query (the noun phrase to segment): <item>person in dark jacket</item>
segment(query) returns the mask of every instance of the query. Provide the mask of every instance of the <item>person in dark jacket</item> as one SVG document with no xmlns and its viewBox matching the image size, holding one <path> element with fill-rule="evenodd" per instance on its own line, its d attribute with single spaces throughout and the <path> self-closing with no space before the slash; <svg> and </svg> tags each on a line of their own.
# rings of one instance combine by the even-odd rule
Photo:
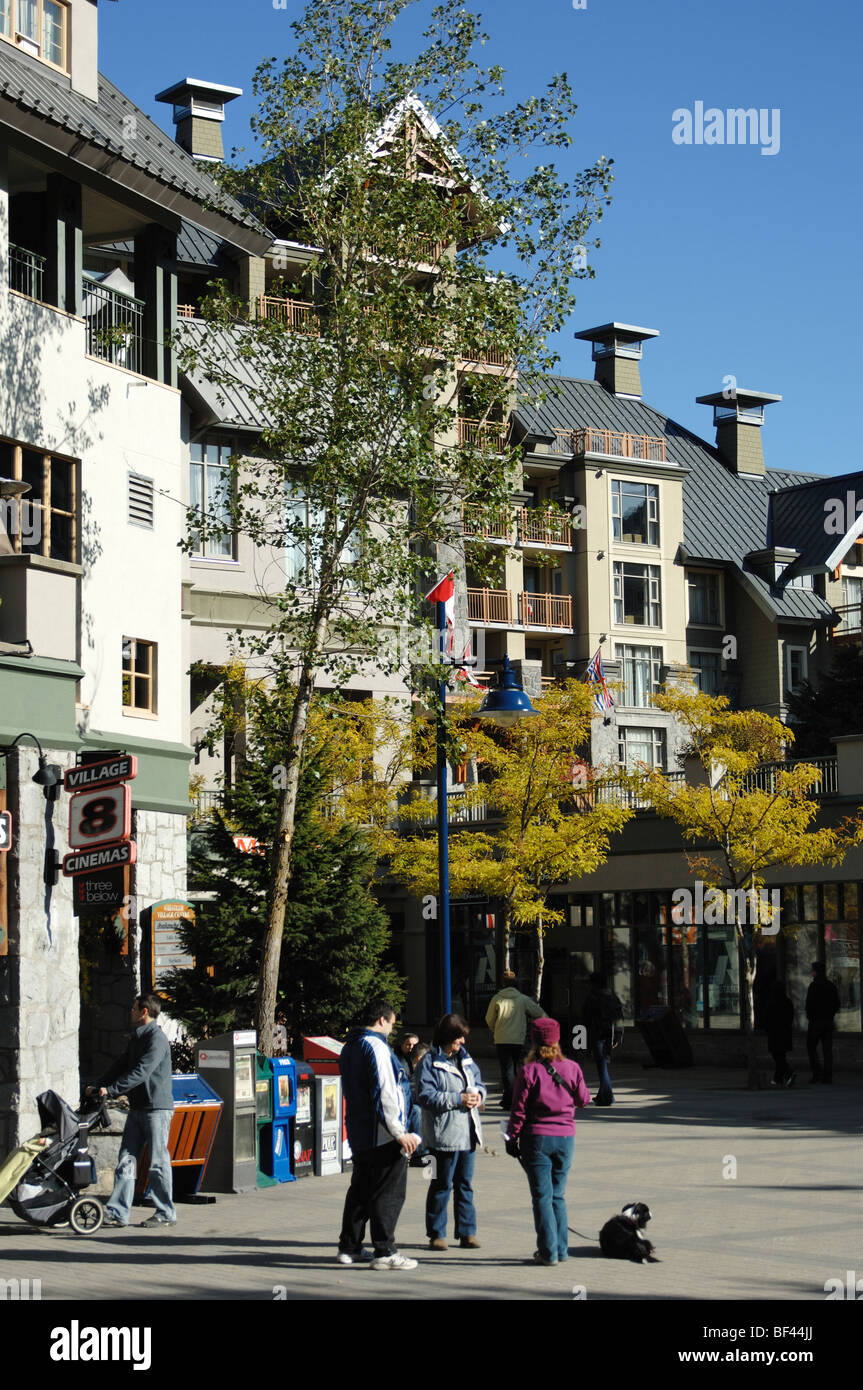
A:
<svg viewBox="0 0 863 1390">
<path fill-rule="evenodd" d="M 623 1011 L 619 999 L 607 985 L 605 976 L 598 971 L 590 975 L 591 990 L 583 1006 L 582 1020 L 588 1031 L 588 1043 L 599 1073 L 599 1089 L 593 1103 L 598 1106 L 612 1106 L 614 1099 L 609 1068 L 609 1064 L 614 1043 L 615 1022 L 623 1017 Z"/>
<path fill-rule="evenodd" d="M 832 1043 L 835 1014 L 839 1011 L 840 1003 L 838 992 L 833 982 L 827 979 L 824 962 L 812 962 L 812 981 L 807 992 L 805 1008 L 808 1022 L 807 1039 L 807 1049 L 812 1073 L 811 1082 L 832 1083 L 832 1070 L 833 1066 Z M 817 1056 L 819 1043 L 823 1054 L 823 1067 Z"/>
<path fill-rule="evenodd" d="M 172 1175 L 168 1141 L 173 1112 L 170 1043 L 157 1022 L 162 1007 L 157 996 L 148 994 L 137 997 L 130 1013 L 134 1031 L 127 1051 L 89 1091 L 98 1090 L 99 1096 L 111 1098 L 127 1094 L 130 1108 L 123 1132 L 112 1194 L 106 1205 L 105 1225 L 119 1227 L 128 1227 L 137 1174 L 137 1161 L 145 1146 L 150 1152 L 149 1187 L 155 1208 L 154 1214 L 142 1223 L 142 1227 L 173 1226 L 177 1218 L 172 1196 Z"/>
<path fill-rule="evenodd" d="M 774 1077 L 771 1083 L 774 1087 L 790 1087 L 793 1083 L 797 1075 L 788 1063 L 787 1054 L 792 1050 L 792 1031 L 794 1012 L 792 1001 L 788 997 L 783 983 L 776 979 L 772 986 L 766 1007 L 765 1016 L 768 1049 L 773 1057 L 775 1068 Z"/>
</svg>

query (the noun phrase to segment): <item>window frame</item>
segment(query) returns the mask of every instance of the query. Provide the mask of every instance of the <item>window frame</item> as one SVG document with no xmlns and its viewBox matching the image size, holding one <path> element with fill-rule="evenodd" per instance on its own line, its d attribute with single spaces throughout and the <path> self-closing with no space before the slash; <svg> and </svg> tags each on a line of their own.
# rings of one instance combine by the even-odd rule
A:
<svg viewBox="0 0 863 1390">
<path fill-rule="evenodd" d="M 623 545 L 643 545 L 655 548 L 659 547 L 661 538 L 660 519 L 660 491 L 659 484 L 625 477 L 611 477 L 611 504 L 612 542 Z M 625 536 L 623 532 L 623 488 L 644 489 L 645 520 L 647 533 L 646 538 L 639 541 Z"/>
<path fill-rule="evenodd" d="M 147 639 L 131 638 L 124 635 L 122 639 L 121 678 L 121 701 L 123 714 L 131 717 L 158 718 L 158 644 Z M 135 686 L 138 680 L 145 680 L 148 684 L 149 704 L 145 706 L 126 702 L 124 685 L 128 676 L 129 682 L 129 693 L 133 700 L 135 696 Z M 148 655 L 148 669 L 144 672 L 137 670 L 135 664 L 137 660 L 139 647 L 147 649 Z M 125 668 L 126 656 L 125 648 L 127 643 L 131 644 L 132 650 L 130 656 L 132 665 L 128 672 Z"/>
<path fill-rule="evenodd" d="M 718 657 L 717 676 L 717 687 L 716 692 L 704 691 L 699 679 L 696 683 L 696 687 L 699 693 L 705 693 L 709 695 L 722 695 L 722 682 L 721 678 L 725 670 L 725 660 L 721 650 L 716 648 L 694 647 L 687 646 L 687 660 L 690 668 L 700 676 L 702 668 L 693 664 L 692 657 L 706 655 Z"/>
<path fill-rule="evenodd" d="M 621 708 L 634 709 L 651 708 L 649 702 L 641 703 L 630 703 L 628 697 L 629 693 L 628 689 L 627 666 L 630 662 L 634 665 L 636 660 L 642 661 L 646 660 L 649 666 L 648 695 L 657 694 L 661 685 L 661 669 L 664 659 L 664 650 L 661 645 L 625 643 L 615 642 L 615 659 L 621 661 L 621 673 L 623 680 L 623 698 L 621 702 Z M 646 651 L 648 657 L 628 657 L 627 652 Z M 633 694 L 635 693 L 633 680 Z"/>
<path fill-rule="evenodd" d="M 717 570 L 697 569 L 688 569 L 686 575 L 687 621 L 687 625 L 702 628 L 722 628 L 724 624 L 724 591 L 722 572 Z M 693 580 L 700 579 L 713 580 L 715 584 L 716 606 L 716 621 L 704 620 L 693 617 L 692 604 L 692 594 Z"/>
<path fill-rule="evenodd" d="M 0 444 L 12 449 L 12 478 L 23 482 L 23 456 L 25 452 L 42 456 L 42 496 L 38 501 L 25 495 L 19 500 L 42 512 L 42 521 L 40 545 L 38 549 L 24 548 L 20 527 L 11 539 L 14 554 L 19 555 L 36 554 L 43 558 L 66 564 L 80 564 L 80 460 L 4 437 L 0 436 Z M 69 509 L 52 506 L 51 497 L 53 467 L 54 463 L 66 465 L 69 470 L 69 492 L 71 504 Z M 68 559 L 51 553 L 52 519 L 54 515 L 68 519 L 70 542 Z"/>
<path fill-rule="evenodd" d="M 44 63 L 56 71 L 69 75 L 70 36 L 70 22 L 71 8 L 66 0 L 33 0 L 36 10 L 36 38 L 32 38 L 19 27 L 19 0 L 8 0 L 8 33 L 0 26 L 0 38 L 11 46 Z M 55 5 L 61 17 L 61 64 L 45 56 L 45 28 L 46 8 L 48 4 Z"/>
<path fill-rule="evenodd" d="M 808 678 L 809 654 L 809 648 L 801 644 L 785 641 L 784 646 L 784 692 L 786 697 L 796 692 Z M 792 684 L 791 658 L 793 653 L 802 654 L 802 673 L 800 681 L 797 685 Z"/>
<path fill-rule="evenodd" d="M 625 768 L 629 767 L 626 757 L 627 734 L 640 737 L 642 742 L 650 735 L 651 742 L 652 760 L 649 766 L 654 770 L 667 771 L 668 744 L 666 727 L 642 725 L 618 725 L 618 763 Z M 622 751 L 624 756 L 620 756 Z"/>
<path fill-rule="evenodd" d="M 634 627 L 643 628 L 661 629 L 663 624 L 662 611 L 662 597 L 661 566 L 647 563 L 643 564 L 620 560 L 615 560 L 612 564 L 614 625 L 627 629 Z M 624 582 L 627 577 L 624 572 L 626 568 L 640 572 L 639 576 L 630 575 L 629 578 L 639 577 L 645 585 L 645 620 L 627 623 L 624 602 Z"/>
<path fill-rule="evenodd" d="M 238 560 L 238 534 L 231 517 L 231 531 L 215 540 L 201 538 L 206 534 L 208 488 L 207 483 L 207 467 L 220 471 L 227 470 L 230 488 L 228 507 L 232 508 L 235 496 L 234 485 L 234 473 L 229 463 L 237 454 L 236 442 L 206 436 L 202 439 L 189 441 L 189 508 L 200 511 L 203 525 L 202 531 L 194 533 L 196 547 L 222 544 L 225 540 L 229 540 L 229 554 L 207 553 L 206 549 L 194 548 L 190 551 L 190 559 L 194 562 L 224 565 L 236 565 Z M 201 508 L 193 508 L 192 497 L 193 493 L 192 480 L 194 468 L 201 468 Z M 217 462 L 210 462 L 205 455 L 210 447 L 218 450 L 219 458 Z M 202 456 L 199 460 L 192 456 L 195 449 L 200 449 Z M 227 452 L 227 462 L 222 461 Z"/>
</svg>

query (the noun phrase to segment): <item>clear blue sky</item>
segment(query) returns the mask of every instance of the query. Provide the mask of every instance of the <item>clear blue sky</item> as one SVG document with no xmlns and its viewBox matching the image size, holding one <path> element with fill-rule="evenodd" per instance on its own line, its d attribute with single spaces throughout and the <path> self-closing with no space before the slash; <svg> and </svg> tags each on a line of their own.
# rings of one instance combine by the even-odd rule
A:
<svg viewBox="0 0 863 1390">
<path fill-rule="evenodd" d="M 661 337 L 646 344 L 641 374 L 646 400 L 712 441 L 711 410 L 694 404 L 694 396 L 721 389 L 725 375 L 735 375 L 740 386 L 784 395 L 783 402 L 767 409 L 763 440 L 768 465 L 840 474 L 861 467 L 857 403 L 862 372 L 861 285 L 860 74 L 863 55 L 861 8 L 850 0 L 723 0 L 589 0 L 577 11 L 570 0 L 475 0 L 491 39 L 480 58 L 506 67 L 509 99 L 520 100 L 540 89 L 555 70 L 568 72 L 580 107 L 573 126 L 574 147 L 558 162 L 571 172 L 603 154 L 615 158 L 614 202 L 601 223 L 602 248 L 591 256 L 597 279 L 582 283 L 574 319 L 558 345 L 564 373 L 592 377 L 589 345 L 573 342 L 572 331 L 615 319 L 660 330 Z M 291 43 L 290 19 L 301 12 L 300 0 L 276 11 L 271 0 L 101 0 L 101 68 L 126 94 L 169 131 L 171 108 L 153 102 L 153 94 L 186 75 L 244 87 L 245 96 L 228 107 L 226 146 L 245 143 L 253 72 L 262 57 L 285 54 Z M 759 145 L 677 145 L 672 140 L 672 113 L 701 101 L 706 108 L 780 109 L 779 153 L 762 156 Z M 429 6 L 422 1 L 407 24 L 406 41 Z"/>
</svg>

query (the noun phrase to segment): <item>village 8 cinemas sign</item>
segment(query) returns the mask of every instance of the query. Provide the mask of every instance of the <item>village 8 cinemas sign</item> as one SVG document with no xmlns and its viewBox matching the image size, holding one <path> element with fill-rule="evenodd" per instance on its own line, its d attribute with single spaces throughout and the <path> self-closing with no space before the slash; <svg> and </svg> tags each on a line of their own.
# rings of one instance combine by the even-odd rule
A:
<svg viewBox="0 0 863 1390">
<path fill-rule="evenodd" d="M 63 874 L 72 877 L 103 873 L 133 864 L 136 858 L 136 845 L 131 839 L 131 792 L 127 783 L 137 775 L 137 759 L 133 756 L 116 755 L 67 769 L 64 777 L 64 787 L 71 792 L 69 815 L 69 845 L 72 852 L 63 857 Z"/>
</svg>

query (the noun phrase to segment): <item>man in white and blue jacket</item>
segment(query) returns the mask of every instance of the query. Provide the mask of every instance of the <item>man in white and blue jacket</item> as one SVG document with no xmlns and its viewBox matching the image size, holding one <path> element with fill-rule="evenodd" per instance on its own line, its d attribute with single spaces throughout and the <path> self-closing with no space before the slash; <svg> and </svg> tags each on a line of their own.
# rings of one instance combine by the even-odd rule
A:
<svg viewBox="0 0 863 1390">
<path fill-rule="evenodd" d="M 351 1265 L 369 1258 L 363 1251 L 362 1243 L 368 1221 L 375 1251 L 370 1263 L 373 1269 L 414 1269 L 417 1262 L 398 1253 L 395 1243 L 395 1231 L 406 1193 L 408 1159 L 420 1143 L 419 1136 L 407 1131 L 408 1112 L 394 1057 L 387 1040 L 395 1024 L 396 1010 L 384 1000 L 371 1001 L 362 1026 L 351 1030 L 339 1059 L 345 1101 L 347 1132 L 353 1159 L 351 1182 L 345 1201 L 338 1258 L 340 1264 Z"/>
</svg>

